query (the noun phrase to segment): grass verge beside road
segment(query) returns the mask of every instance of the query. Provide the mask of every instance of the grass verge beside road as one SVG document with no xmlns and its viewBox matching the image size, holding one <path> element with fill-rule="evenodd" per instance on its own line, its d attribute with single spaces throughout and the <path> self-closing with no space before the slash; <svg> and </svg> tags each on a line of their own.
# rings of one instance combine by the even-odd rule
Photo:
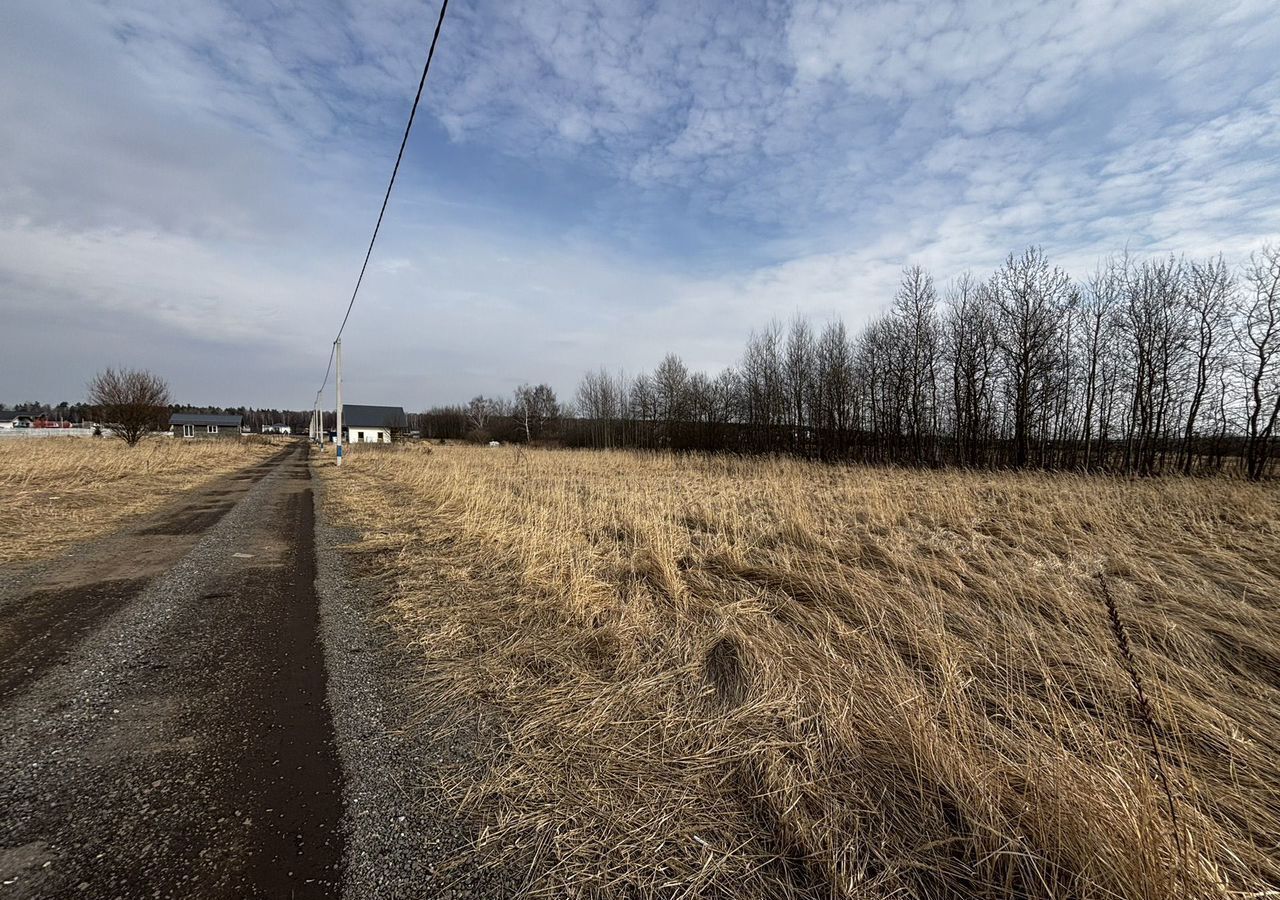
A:
<svg viewBox="0 0 1280 900">
<path fill-rule="evenodd" d="M 280 450 L 280 444 L 261 439 L 233 441 L 189 441 L 158 437 L 144 440 L 133 449 L 114 439 L 68 438 L 0 441 L 0 563 L 24 563 L 51 558 L 76 542 L 106 534 L 128 521 L 159 508 L 176 495 L 221 476 L 252 465 Z"/>
<path fill-rule="evenodd" d="M 384 585 L 424 713 L 448 708 L 460 723 L 478 718 L 498 739 L 489 771 L 450 773 L 449 787 L 485 828 L 480 852 L 528 867 L 539 890 L 554 896 L 1116 898 L 1262 896 L 1280 883 L 1280 489 L 1228 480 L 1150 480 L 831 467 L 790 460 L 414 446 L 351 451 L 340 473 L 324 464 L 332 517 L 364 533 L 352 550 Z"/>
</svg>

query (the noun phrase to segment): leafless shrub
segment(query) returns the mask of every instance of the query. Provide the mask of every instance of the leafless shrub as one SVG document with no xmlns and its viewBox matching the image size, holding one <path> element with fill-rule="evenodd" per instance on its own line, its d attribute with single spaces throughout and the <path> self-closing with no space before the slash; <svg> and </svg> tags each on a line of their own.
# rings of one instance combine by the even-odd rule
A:
<svg viewBox="0 0 1280 900">
<path fill-rule="evenodd" d="M 163 427 L 169 400 L 169 390 L 165 381 L 150 371 L 108 368 L 94 376 L 87 386 L 86 400 L 95 408 L 95 414 L 113 434 L 133 446 L 146 434 Z"/>
</svg>

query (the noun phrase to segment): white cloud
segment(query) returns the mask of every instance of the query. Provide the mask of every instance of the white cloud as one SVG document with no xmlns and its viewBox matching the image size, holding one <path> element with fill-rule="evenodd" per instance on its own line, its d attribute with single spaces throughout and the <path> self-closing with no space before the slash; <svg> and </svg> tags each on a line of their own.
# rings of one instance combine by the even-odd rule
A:
<svg viewBox="0 0 1280 900">
<path fill-rule="evenodd" d="M 890 298 L 902 265 L 920 261 L 944 281 L 967 268 L 984 269 L 1033 241 L 1080 275 L 1113 248 L 1241 255 L 1280 230 L 1275 194 L 1280 182 L 1280 20 L 1264 0 L 1224 3 L 1159 0 L 939 4 L 920 0 L 850 4 L 809 0 L 708 4 L 588 0 L 479 0 L 450 9 L 418 128 L 349 334 L 353 370 L 371 392 L 399 393 L 407 404 L 443 401 L 546 377 L 566 391 L 581 370 L 598 365 L 650 366 L 669 348 L 710 369 L 733 361 L 747 330 L 796 311 L 859 321 Z M 61 362 L 73 387 L 96 356 L 88 325 L 128 321 L 141 357 L 177 342 L 200 342 L 205 354 L 185 357 L 190 383 L 246 346 L 269 356 L 281 380 L 264 384 L 261 357 L 218 377 L 222 386 L 278 403 L 306 402 L 346 300 L 361 258 L 434 20 L 416 0 L 255 5 L 114 0 L 79 9 L 19 0 L 6 12 L 17 26 L 0 36 L 0 115 L 19 126 L 0 131 L 0 308 L 32 336 L 52 326 L 86 332 L 76 358 Z M 43 368 L 9 353 L 0 384 L 38 386 L 60 367 Z"/>
</svg>

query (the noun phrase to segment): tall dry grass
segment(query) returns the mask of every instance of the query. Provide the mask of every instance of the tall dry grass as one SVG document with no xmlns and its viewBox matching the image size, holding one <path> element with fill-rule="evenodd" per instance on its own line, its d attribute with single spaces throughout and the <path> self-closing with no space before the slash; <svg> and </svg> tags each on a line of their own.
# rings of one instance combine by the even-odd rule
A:
<svg viewBox="0 0 1280 900">
<path fill-rule="evenodd" d="M 255 464 L 281 448 L 264 441 L 185 441 L 163 438 L 147 439 L 131 449 L 116 439 L 49 438 L 11 438 L 0 441 L 0 563 L 19 563 L 51 558 L 77 541 L 108 533 L 128 520 L 158 508 L 178 494 L 220 476 Z"/>
<path fill-rule="evenodd" d="M 500 740 L 488 772 L 454 772 L 448 785 L 485 826 L 480 853 L 531 874 L 533 889 L 551 896 L 1069 898 L 1263 897 L 1280 888 L 1280 489 L 1219 479 L 1129 481 L 1062 476 L 835 468 L 795 461 L 455 447 L 352 454 L 329 494 L 336 515 L 364 531 L 356 549 L 388 584 L 393 620 L 411 653 L 425 723 L 448 711 L 458 723 L 478 717 Z M 1127 664 L 1139 674 L 1146 698 L 1137 698 Z"/>
</svg>

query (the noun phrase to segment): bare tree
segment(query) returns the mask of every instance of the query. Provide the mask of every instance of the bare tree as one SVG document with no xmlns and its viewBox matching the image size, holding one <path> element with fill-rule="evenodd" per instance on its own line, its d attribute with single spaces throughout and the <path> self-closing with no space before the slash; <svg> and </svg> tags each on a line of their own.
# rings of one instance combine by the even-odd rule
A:
<svg viewBox="0 0 1280 900">
<path fill-rule="evenodd" d="M 559 417 L 560 409 L 555 393 L 549 385 L 541 384 L 534 386 L 523 384 L 515 390 L 513 413 L 524 433 L 526 442 L 530 443 L 545 436 Z"/>
<path fill-rule="evenodd" d="M 1171 374 L 1176 370 L 1187 345 L 1187 320 L 1183 298 L 1184 281 L 1181 261 L 1171 258 L 1144 262 L 1139 265 L 1125 264 L 1123 270 L 1124 290 L 1116 325 L 1127 340 L 1129 356 L 1129 405 L 1124 458 L 1125 470 L 1152 475 L 1158 470 L 1157 457 L 1165 447 L 1165 432 L 1172 395 Z"/>
<path fill-rule="evenodd" d="M 978 466 L 990 437 L 994 412 L 992 390 L 997 364 L 994 312 L 988 287 L 979 283 L 968 273 L 963 273 L 949 289 L 947 314 L 943 327 L 943 344 L 951 374 L 952 434 L 955 442 L 957 460 L 961 465 Z"/>
<path fill-rule="evenodd" d="M 1113 356 L 1112 326 L 1122 287 L 1122 279 L 1115 259 L 1109 259 L 1097 269 L 1089 283 L 1084 297 L 1081 324 L 1085 357 L 1084 400 L 1082 415 L 1083 467 L 1088 471 L 1093 465 L 1093 445 L 1096 438 L 1100 447 L 1104 446 L 1107 435 L 1111 406 L 1107 392 L 1113 381 L 1108 379 L 1110 372 L 1108 362 Z M 1097 426 L 1095 430 L 1095 409 L 1097 413 Z"/>
<path fill-rule="evenodd" d="M 679 426 L 690 414 L 688 393 L 690 378 L 689 371 L 678 355 L 669 352 L 652 374 L 656 405 L 656 417 L 662 426 L 660 439 L 662 446 L 672 447 L 678 445 L 677 434 Z"/>
<path fill-rule="evenodd" d="M 938 297 L 932 277 L 918 264 L 904 270 L 901 284 L 895 296 L 891 314 L 897 322 L 905 391 L 904 404 L 912 454 L 916 463 L 934 463 L 933 443 L 937 430 L 937 400 L 938 388 L 937 371 L 940 334 L 936 311 Z"/>
<path fill-rule="evenodd" d="M 869 434 L 869 459 L 880 463 L 895 458 L 897 442 L 903 431 L 904 394 L 899 335 L 899 323 L 890 316 L 871 321 L 855 342 L 855 377 L 863 389 L 865 401 L 859 417 L 862 426 Z"/>
<path fill-rule="evenodd" d="M 1065 272 L 1050 266 L 1041 248 L 1030 248 L 1020 256 L 1011 255 L 993 278 L 992 288 L 997 314 L 997 338 L 1004 362 L 1013 419 L 1013 465 L 1018 469 L 1029 463 L 1031 436 L 1046 397 L 1047 382 L 1055 373 L 1059 356 L 1061 312 L 1071 293 L 1071 283 Z"/>
<path fill-rule="evenodd" d="M 487 436 L 487 427 L 489 419 L 495 414 L 493 401 L 478 395 L 469 402 L 465 411 L 468 426 L 470 431 L 474 433 L 479 440 Z"/>
<path fill-rule="evenodd" d="M 87 386 L 87 402 L 95 408 L 95 416 L 116 436 L 132 447 L 146 434 L 162 428 L 169 401 L 169 387 L 162 378 L 146 370 L 137 370 L 108 368 L 94 376 Z"/>
<path fill-rule="evenodd" d="M 1244 276 L 1250 292 L 1238 331 L 1238 339 L 1243 349 L 1242 367 L 1247 389 L 1245 405 L 1246 435 L 1245 463 L 1247 477 L 1254 481 L 1261 478 L 1268 460 L 1277 420 L 1280 416 L 1280 246 L 1267 245 L 1252 258 Z"/>
<path fill-rule="evenodd" d="M 579 384 L 576 395 L 577 413 L 589 423 L 591 445 L 595 447 L 612 446 L 618 438 L 615 432 L 616 422 L 622 417 L 625 392 L 625 379 L 620 375 L 614 378 L 603 368 L 597 371 L 587 373 Z"/>
<path fill-rule="evenodd" d="M 746 423 L 753 432 L 753 442 L 756 450 L 777 449 L 777 435 L 784 418 L 786 405 L 783 366 L 782 327 L 775 319 L 763 331 L 750 334 L 740 367 L 743 392 L 743 412 Z"/>
<path fill-rule="evenodd" d="M 1183 446 L 1182 473 L 1192 475 L 1198 419 L 1208 389 L 1225 360 L 1225 337 L 1233 317 L 1235 302 L 1235 283 L 1224 259 L 1220 256 L 1201 263 L 1192 263 L 1187 271 L 1186 298 L 1191 317 L 1191 347 L 1193 354 L 1190 395 L 1187 402 Z"/>
<path fill-rule="evenodd" d="M 844 324 L 838 320 L 827 323 L 816 344 L 818 379 L 817 421 L 821 431 L 819 450 L 823 456 L 843 454 L 847 451 L 854 410 L 856 392 L 853 349 Z"/>
<path fill-rule="evenodd" d="M 654 431 L 653 424 L 657 416 L 657 403 L 652 378 L 646 373 L 641 373 L 633 379 L 628 392 L 628 403 L 631 417 L 636 425 L 634 432 L 638 446 L 653 448 Z"/>
<path fill-rule="evenodd" d="M 785 343 L 782 363 L 784 416 L 787 427 L 787 444 L 794 451 L 806 442 L 806 429 L 811 423 L 813 385 L 815 376 L 814 341 L 812 330 L 807 320 L 797 313 L 791 321 Z"/>
</svg>

